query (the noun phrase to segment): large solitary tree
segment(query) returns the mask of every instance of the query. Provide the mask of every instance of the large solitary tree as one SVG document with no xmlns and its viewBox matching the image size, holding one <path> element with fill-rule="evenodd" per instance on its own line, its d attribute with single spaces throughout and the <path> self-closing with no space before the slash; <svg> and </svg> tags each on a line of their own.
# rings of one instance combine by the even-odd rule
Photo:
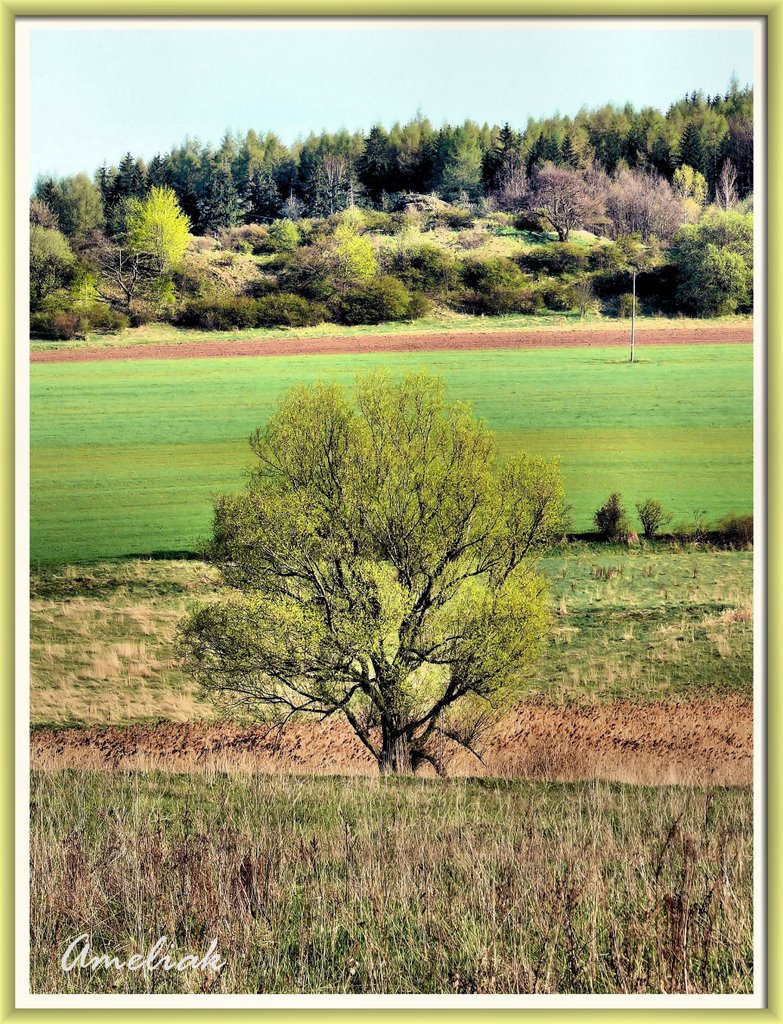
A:
<svg viewBox="0 0 783 1024">
<path fill-rule="evenodd" d="M 217 500 L 209 556 L 219 569 L 226 593 L 188 616 L 180 633 L 184 662 L 204 688 L 219 701 L 264 720 L 286 721 L 291 715 L 344 716 L 383 772 L 408 772 L 426 761 L 442 772 L 440 752 L 445 736 L 476 752 L 478 728 L 513 702 L 525 686 L 546 636 L 548 611 L 545 582 L 535 571 L 535 553 L 562 531 L 563 491 L 559 467 L 538 457 L 518 455 L 499 462 L 491 432 L 462 404 L 447 405 L 442 381 L 420 373 L 395 381 L 383 372 L 358 378 L 352 401 L 336 383 L 296 387 L 283 398 L 267 426 L 250 438 L 258 463 L 243 493 Z"/>
</svg>

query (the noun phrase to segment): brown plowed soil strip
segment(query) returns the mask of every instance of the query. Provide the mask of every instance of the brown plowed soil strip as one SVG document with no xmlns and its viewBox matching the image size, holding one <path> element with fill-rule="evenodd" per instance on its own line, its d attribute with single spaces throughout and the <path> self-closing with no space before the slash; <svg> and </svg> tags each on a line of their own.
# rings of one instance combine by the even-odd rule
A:
<svg viewBox="0 0 783 1024">
<path fill-rule="evenodd" d="M 502 721 L 484 741 L 484 765 L 462 750 L 446 751 L 449 775 L 484 775 L 569 781 L 595 779 L 644 784 L 702 784 L 747 786 L 752 784 L 752 704 L 738 697 L 711 701 L 645 704 L 625 701 L 599 705 L 559 706 L 538 702 L 526 704 Z M 346 724 L 335 721 L 289 724 L 284 731 L 224 724 L 175 724 L 34 731 L 31 737 L 31 763 L 34 768 L 57 769 L 159 770 L 177 772 L 214 770 L 356 775 L 376 774 L 376 765 Z"/>
<path fill-rule="evenodd" d="M 629 330 L 628 326 L 619 328 L 488 332 L 484 333 L 452 332 L 432 334 L 380 335 L 301 339 L 284 337 L 272 340 L 207 341 L 92 348 L 38 350 L 31 353 L 31 362 L 73 362 L 115 360 L 145 360 L 203 358 L 221 358 L 233 356 L 280 356 L 453 350 L 504 349 L 531 349 L 553 347 L 584 347 L 629 346 Z M 637 336 L 638 345 L 677 345 L 707 343 L 753 343 L 752 326 L 706 325 L 702 328 L 638 329 Z"/>
</svg>

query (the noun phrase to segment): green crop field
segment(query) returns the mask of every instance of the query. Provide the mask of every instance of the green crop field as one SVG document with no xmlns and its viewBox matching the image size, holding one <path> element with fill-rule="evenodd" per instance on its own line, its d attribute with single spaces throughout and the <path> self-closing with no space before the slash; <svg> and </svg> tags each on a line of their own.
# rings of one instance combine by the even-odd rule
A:
<svg viewBox="0 0 783 1024">
<path fill-rule="evenodd" d="M 31 365 L 31 557 L 34 562 L 78 562 L 136 554 L 192 550 L 209 528 L 212 495 L 239 487 L 251 459 L 245 438 L 267 418 L 277 397 L 294 383 L 332 377 L 349 384 L 357 372 L 386 365 L 394 374 L 423 367 L 448 379 L 450 398 L 467 400 L 497 433 L 501 451 L 520 449 L 561 458 L 574 530 L 590 530 L 592 512 L 612 489 L 620 491 L 627 505 L 649 496 L 659 498 L 674 515 L 674 525 L 693 519 L 695 510 L 710 522 L 729 512 L 749 512 L 752 507 L 752 347 L 737 345 L 641 346 L 639 363 L 631 367 L 618 349 L 580 348 L 569 349 L 454 351 L 352 355 L 37 364 Z"/>
</svg>

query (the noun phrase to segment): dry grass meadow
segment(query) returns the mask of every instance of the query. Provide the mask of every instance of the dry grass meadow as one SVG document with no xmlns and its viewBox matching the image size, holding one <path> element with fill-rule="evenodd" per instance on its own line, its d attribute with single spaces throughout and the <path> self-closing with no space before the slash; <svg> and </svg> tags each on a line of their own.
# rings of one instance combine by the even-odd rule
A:
<svg viewBox="0 0 783 1024">
<path fill-rule="evenodd" d="M 32 987 L 36 992 L 425 993 L 685 993 L 748 992 L 752 987 L 752 799 L 749 790 L 629 787 L 599 783 L 566 784 L 464 780 L 394 780 L 203 774 L 35 772 L 32 797 Z M 60 971 L 59 956 L 74 936 L 88 931 L 94 952 L 126 958 L 166 934 L 179 954 L 204 951 L 214 937 L 226 964 L 221 973 Z"/>
</svg>

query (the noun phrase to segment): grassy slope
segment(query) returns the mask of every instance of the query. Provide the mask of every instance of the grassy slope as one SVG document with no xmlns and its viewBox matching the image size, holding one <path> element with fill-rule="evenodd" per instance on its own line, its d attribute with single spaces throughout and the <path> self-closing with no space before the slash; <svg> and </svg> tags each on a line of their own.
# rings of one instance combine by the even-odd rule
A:
<svg viewBox="0 0 783 1024">
<path fill-rule="evenodd" d="M 735 692 L 752 695 L 752 553 L 662 546 L 633 550 L 573 543 L 542 561 L 541 568 L 552 584 L 553 628 L 549 648 L 531 683 L 531 690 L 553 700 L 693 697 Z M 34 572 L 31 600 L 31 717 L 33 724 L 121 724 L 152 718 L 183 720 L 214 717 L 212 705 L 197 700 L 192 684 L 176 666 L 173 644 L 175 629 L 188 607 L 209 597 L 215 588 L 213 572 L 199 562 L 131 561 Z"/>
<path fill-rule="evenodd" d="M 194 777 L 75 772 L 33 774 L 31 809 L 31 962 L 33 991 L 100 992 L 108 987 L 105 970 L 61 972 L 58 957 L 73 936 L 89 931 L 96 955 L 146 952 L 161 934 L 173 938 L 178 954 L 204 951 L 214 937 L 227 964 L 220 976 L 196 972 L 113 972 L 113 993 L 154 991 L 237 992 L 507 992 L 738 992 L 752 989 L 752 794 L 748 791 L 522 783 L 385 781 L 214 775 Z"/>
<path fill-rule="evenodd" d="M 423 367 L 447 377 L 451 399 L 466 399 L 498 434 L 501 451 L 520 449 L 561 457 L 575 529 L 589 529 L 592 512 L 611 490 L 620 490 L 629 504 L 652 495 L 663 501 L 681 522 L 702 508 L 711 520 L 730 511 L 750 511 L 752 503 L 752 349 L 742 345 L 641 347 L 639 363 L 632 368 L 612 349 L 406 353 L 354 356 L 246 358 L 33 365 L 31 369 L 31 555 L 33 562 L 75 562 L 150 552 L 192 550 L 209 527 L 212 494 L 237 488 L 250 457 L 245 438 L 268 416 L 277 397 L 294 383 L 330 376 L 349 384 L 357 372 L 385 365 L 395 373 Z"/>
</svg>

